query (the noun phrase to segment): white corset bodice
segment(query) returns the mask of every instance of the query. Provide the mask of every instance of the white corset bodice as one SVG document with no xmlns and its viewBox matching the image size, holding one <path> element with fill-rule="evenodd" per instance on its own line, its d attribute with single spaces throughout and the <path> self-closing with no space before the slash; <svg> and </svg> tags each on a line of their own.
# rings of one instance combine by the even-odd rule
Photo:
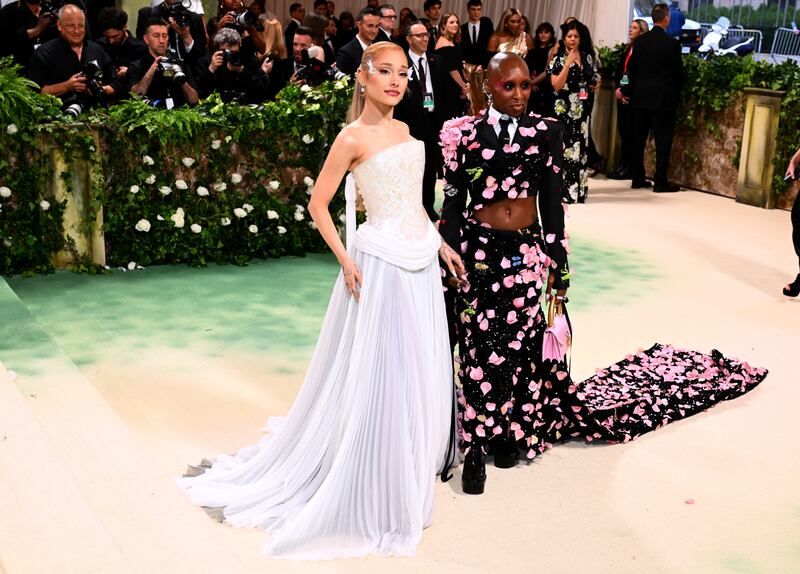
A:
<svg viewBox="0 0 800 574">
<path fill-rule="evenodd" d="M 417 140 L 410 140 L 389 147 L 373 155 L 352 170 L 359 191 L 362 196 L 368 219 L 357 229 L 355 246 L 359 249 L 407 269 L 419 269 L 428 265 L 436 255 L 440 244 L 439 234 L 429 219 L 422 205 L 422 182 L 425 163 L 424 144 Z"/>
</svg>

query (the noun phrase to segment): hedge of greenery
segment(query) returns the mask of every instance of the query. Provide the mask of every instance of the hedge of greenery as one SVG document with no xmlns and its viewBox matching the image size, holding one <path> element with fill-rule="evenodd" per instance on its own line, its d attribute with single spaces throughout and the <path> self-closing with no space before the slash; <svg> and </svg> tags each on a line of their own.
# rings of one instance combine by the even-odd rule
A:
<svg viewBox="0 0 800 574">
<path fill-rule="evenodd" d="M 63 238 L 62 204 L 45 195 L 52 177 L 48 146 L 55 144 L 64 150 L 68 167 L 80 159 L 92 165 L 91 207 L 95 210 L 102 206 L 108 265 L 183 263 L 200 266 L 210 262 L 243 264 L 255 257 L 273 257 L 321 250 L 325 246 L 305 210 L 313 183 L 331 143 L 340 129 L 353 91 L 346 81 L 327 83 L 315 88 L 288 86 L 275 101 L 254 108 L 224 103 L 213 96 L 192 109 L 157 110 L 136 99 L 85 115 L 77 125 L 62 116 L 56 99 L 35 94 L 27 81 L 19 77 L 17 68 L 7 61 L 0 61 L 0 143 L 4 152 L 0 162 L 0 275 L 41 273 L 52 270 L 51 253 L 71 247 Z M 93 272 L 98 269 L 76 255 L 76 269 Z M 331 210 L 338 215 L 344 208 L 340 193 Z M 61 175 L 65 182 L 72 180 L 70 170 Z"/>
<path fill-rule="evenodd" d="M 743 58 L 725 57 L 703 60 L 692 55 L 683 58 L 685 76 L 677 115 L 679 123 L 678 129 L 699 133 L 706 131 L 717 137 L 721 137 L 719 129 L 712 121 L 705 121 L 712 113 L 723 110 L 732 104 L 741 105 L 742 99 L 736 96 L 742 95 L 744 87 L 753 87 L 785 91 L 781 106 L 776 152 L 773 162 L 774 170 L 772 193 L 779 195 L 787 191 L 788 187 L 782 176 L 791 157 L 800 144 L 798 125 L 800 121 L 800 67 L 792 60 L 777 65 L 755 60 L 749 56 Z M 604 70 L 614 70 L 619 62 L 624 46 L 619 44 L 613 48 L 600 48 L 601 65 Z M 738 165 L 739 157 L 731 157 L 732 164 Z"/>
</svg>

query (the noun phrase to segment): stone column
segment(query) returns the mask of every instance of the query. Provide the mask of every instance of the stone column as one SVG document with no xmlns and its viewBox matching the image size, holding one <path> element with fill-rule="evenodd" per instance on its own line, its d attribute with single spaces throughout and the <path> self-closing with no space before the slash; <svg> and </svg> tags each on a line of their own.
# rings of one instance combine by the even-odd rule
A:
<svg viewBox="0 0 800 574">
<path fill-rule="evenodd" d="M 745 88 L 746 108 L 738 175 L 736 198 L 737 202 L 760 207 L 773 208 L 774 196 L 772 191 L 773 166 L 772 161 L 775 155 L 777 134 L 781 100 L 786 92 L 757 88 Z"/>
</svg>

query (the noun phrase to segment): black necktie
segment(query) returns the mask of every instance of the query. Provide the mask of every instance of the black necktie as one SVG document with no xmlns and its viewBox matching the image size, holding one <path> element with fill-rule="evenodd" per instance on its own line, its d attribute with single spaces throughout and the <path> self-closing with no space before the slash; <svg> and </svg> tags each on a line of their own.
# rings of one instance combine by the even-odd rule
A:
<svg viewBox="0 0 800 574">
<path fill-rule="evenodd" d="M 473 45 L 477 45 L 477 24 L 473 24 L 472 29 L 472 41 Z"/>
<path fill-rule="evenodd" d="M 503 146 L 510 144 L 511 142 L 510 126 L 512 122 L 512 119 L 508 117 L 502 118 L 499 120 L 500 126 L 500 139 Z"/>
<path fill-rule="evenodd" d="M 418 61 L 418 70 L 420 89 L 423 94 L 425 94 L 427 90 L 426 81 L 426 74 L 424 66 L 424 57 L 420 57 Z"/>
</svg>

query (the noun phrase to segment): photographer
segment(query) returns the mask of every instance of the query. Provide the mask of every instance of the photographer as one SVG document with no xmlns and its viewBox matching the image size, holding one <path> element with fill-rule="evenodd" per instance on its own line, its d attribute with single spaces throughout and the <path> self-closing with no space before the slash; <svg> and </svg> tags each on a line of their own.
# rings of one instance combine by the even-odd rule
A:
<svg viewBox="0 0 800 574">
<path fill-rule="evenodd" d="M 147 7 L 139 9 L 136 36 L 143 40 L 150 22 L 154 20 L 160 20 L 168 29 L 168 49 L 177 54 L 178 58 L 189 66 L 194 66 L 205 54 L 207 39 L 202 16 L 190 10 L 191 0 L 166 0 L 153 8 Z"/>
<path fill-rule="evenodd" d="M 28 77 L 40 87 L 42 93 L 60 97 L 66 106 L 66 112 L 76 116 L 89 107 L 107 104 L 107 98 L 119 93 L 121 86 L 117 79 L 111 60 L 99 45 L 86 39 L 85 14 L 77 5 L 67 4 L 59 10 L 57 28 L 61 36 L 42 45 L 33 55 L 28 70 Z"/>
<path fill-rule="evenodd" d="M 175 52 L 169 50 L 169 34 L 167 25 L 160 20 L 154 20 L 147 25 L 143 41 L 148 47 L 148 54 L 132 64 L 128 71 L 127 78 L 131 93 L 141 96 L 155 106 L 170 109 L 184 104 L 195 105 L 199 99 L 190 71 L 182 65 Z"/>
<path fill-rule="evenodd" d="M 241 0 L 219 0 L 218 15 L 209 21 L 207 29 L 209 37 L 213 38 L 219 31 L 226 28 L 236 30 L 242 38 L 241 51 L 246 61 L 255 61 L 257 53 L 263 53 L 265 48 L 263 34 L 264 26 L 257 16 L 248 11 L 243 5 Z"/>
<path fill-rule="evenodd" d="M 131 36 L 127 26 L 128 16 L 126 12 L 114 7 L 108 7 L 100 11 L 97 21 L 97 26 L 101 34 L 97 43 L 104 49 L 111 59 L 119 78 L 124 78 L 130 65 L 135 61 L 147 54 L 148 49 L 144 42 Z"/>
<path fill-rule="evenodd" d="M 241 48 L 241 37 L 235 29 L 223 28 L 214 37 L 212 43 L 213 53 L 202 58 L 198 65 L 197 77 L 201 95 L 205 97 L 215 91 L 219 93 L 223 101 L 236 101 L 243 104 L 259 103 L 265 100 L 269 91 L 269 77 L 273 64 L 267 60 L 259 67 L 248 66 L 242 59 Z"/>
<path fill-rule="evenodd" d="M 42 5 L 41 0 L 21 0 L 4 6 L 0 12 L 0 56 L 13 56 L 16 62 L 26 68 L 34 52 L 40 45 L 59 36 L 55 23 L 57 18 L 55 12 L 51 10 L 49 4 Z"/>
</svg>

